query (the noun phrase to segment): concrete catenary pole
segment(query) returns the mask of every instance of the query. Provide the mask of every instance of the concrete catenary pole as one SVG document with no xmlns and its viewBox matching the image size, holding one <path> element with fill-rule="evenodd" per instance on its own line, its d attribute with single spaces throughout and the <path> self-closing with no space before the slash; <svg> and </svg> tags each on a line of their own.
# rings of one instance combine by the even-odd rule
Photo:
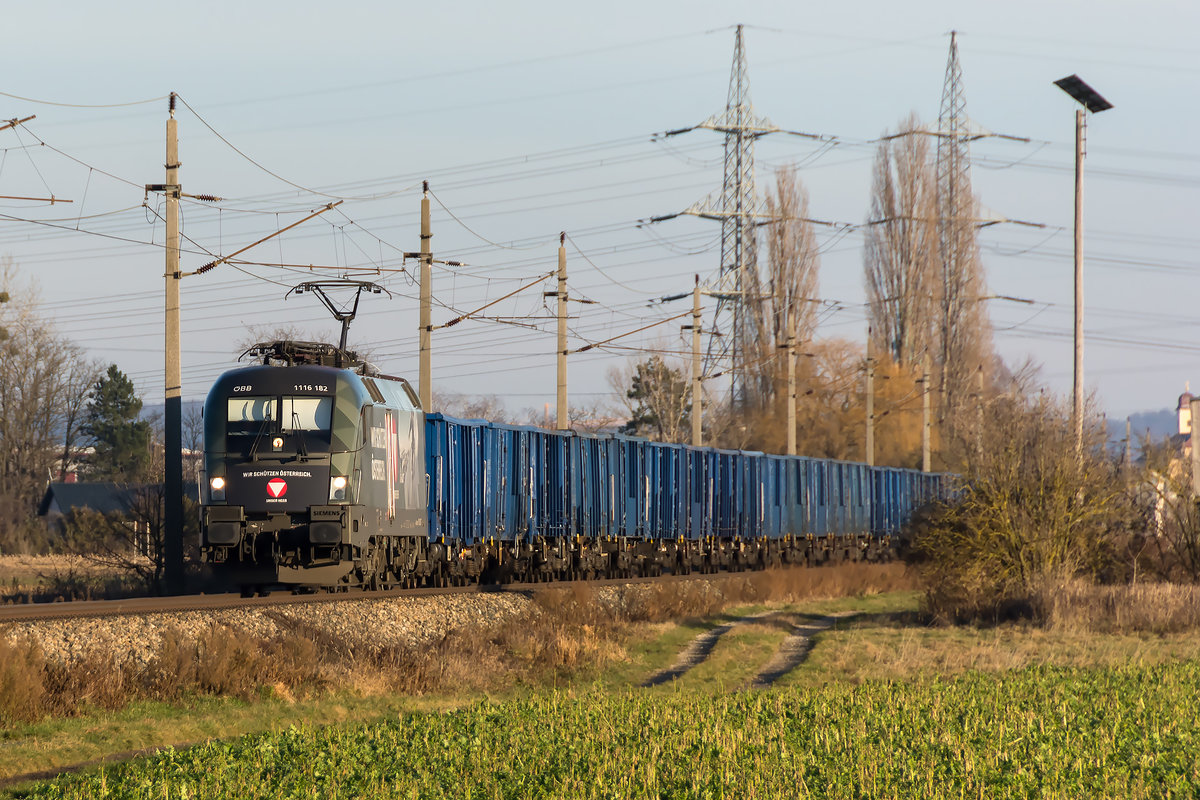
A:
<svg viewBox="0 0 1200 800">
<path fill-rule="evenodd" d="M 1126 419 L 1125 434 L 1124 463 L 1124 468 L 1127 476 L 1132 474 L 1132 452 L 1131 429 L 1131 419 L 1128 415 Z"/>
<path fill-rule="evenodd" d="M 922 440 L 922 471 L 926 473 L 931 472 L 931 390 L 930 386 L 931 374 L 931 354 L 927 351 L 923 359 L 922 385 L 923 405 Z"/>
<path fill-rule="evenodd" d="M 183 507 L 180 308 L 180 254 L 179 201 L 180 197 L 177 125 L 174 115 L 176 96 L 172 91 L 169 101 L 169 116 L 166 126 L 165 200 L 166 226 L 165 255 L 165 313 L 164 504 L 163 532 L 164 582 L 167 592 L 173 594 L 182 593 L 184 572 L 183 553 Z"/>
<path fill-rule="evenodd" d="M 984 406 L 985 378 L 982 363 L 977 370 L 977 417 L 975 435 L 975 448 L 977 454 L 982 454 L 982 434 L 984 422 Z"/>
<path fill-rule="evenodd" d="M 421 205 L 420 260 L 419 363 L 419 392 L 422 409 L 427 412 L 432 410 L 431 353 L 432 258 L 429 189 L 429 181 L 424 181 Z"/>
<path fill-rule="evenodd" d="M 873 329 L 869 326 L 866 347 L 866 389 L 865 393 L 866 423 L 865 461 L 870 466 L 874 466 L 875 453 L 874 440 L 875 428 L 874 401 L 874 365 L 872 340 L 873 336 Z"/>
<path fill-rule="evenodd" d="M 557 375 L 556 422 L 557 430 L 565 430 L 569 427 L 567 393 L 567 283 L 565 237 L 564 231 L 560 235 L 560 246 L 558 250 L 557 301 Z"/>
<path fill-rule="evenodd" d="M 693 447 L 702 447 L 702 373 L 700 348 L 701 336 L 701 296 L 699 276 L 695 275 L 694 280 L 692 321 L 691 329 L 692 337 L 692 405 L 691 416 L 692 434 L 691 439 Z"/>
<path fill-rule="evenodd" d="M 789 310 L 787 316 L 787 369 L 788 389 L 786 414 L 787 436 L 787 455 L 797 455 L 796 405 L 797 401 L 796 378 L 796 337 L 795 320 L 793 312 Z"/>
<path fill-rule="evenodd" d="M 1073 381 L 1073 418 L 1076 452 L 1081 454 L 1083 439 L 1083 385 L 1084 377 L 1083 346 L 1084 342 L 1083 323 L 1084 296 L 1083 273 L 1083 175 L 1085 148 L 1086 110 L 1079 107 L 1076 111 L 1075 179 L 1074 198 L 1074 358 Z"/>
</svg>

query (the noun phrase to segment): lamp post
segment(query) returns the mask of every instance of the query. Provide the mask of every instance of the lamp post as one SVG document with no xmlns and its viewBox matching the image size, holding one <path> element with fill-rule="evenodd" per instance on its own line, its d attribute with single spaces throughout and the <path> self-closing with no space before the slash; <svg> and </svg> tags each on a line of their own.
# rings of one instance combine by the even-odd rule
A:
<svg viewBox="0 0 1200 800">
<path fill-rule="evenodd" d="M 1073 381 L 1073 419 L 1075 431 L 1075 444 L 1077 453 L 1082 453 L 1083 407 L 1083 308 L 1084 304 L 1083 287 L 1083 166 L 1085 151 L 1086 112 L 1096 113 L 1112 108 L 1112 104 L 1075 74 L 1053 82 L 1083 107 L 1076 109 L 1075 154 L 1074 239 L 1074 358 Z"/>
</svg>

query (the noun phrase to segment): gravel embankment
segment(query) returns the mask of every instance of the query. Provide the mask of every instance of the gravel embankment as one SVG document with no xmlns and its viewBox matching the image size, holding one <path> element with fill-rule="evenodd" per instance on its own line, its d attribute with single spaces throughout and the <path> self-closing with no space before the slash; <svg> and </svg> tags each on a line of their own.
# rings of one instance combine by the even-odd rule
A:
<svg viewBox="0 0 1200 800">
<path fill-rule="evenodd" d="M 120 662 L 144 665 L 159 653 L 164 635 L 173 635 L 182 643 L 195 643 L 215 627 L 252 640 L 272 640 L 278 637 L 298 636 L 343 644 L 347 648 L 416 647 L 439 640 L 449 632 L 474 627 L 489 627 L 537 610 L 537 603 L 517 592 L 359 600 L 206 611 L 165 613 L 14 623 L 0 630 L 0 637 L 14 643 L 35 642 L 48 661 L 66 664 L 94 656 L 114 654 Z M 597 604 L 616 617 L 639 617 L 636 609 L 656 602 L 657 587 L 647 584 L 561 587 L 579 602 Z M 698 598 L 721 594 L 721 589 L 711 581 L 689 583 L 689 591 Z"/>
<path fill-rule="evenodd" d="M 285 605 L 267 608 L 135 615 L 100 618 L 14 623 L 1 635 L 13 642 L 35 641 L 48 660 L 64 664 L 95 655 L 116 654 L 119 659 L 144 664 L 158 653 L 164 633 L 172 632 L 185 642 L 196 642 L 215 625 L 257 640 L 292 635 L 333 639 L 352 647 L 417 646 L 440 639 L 451 631 L 472 626 L 490 626 L 528 611 L 532 601 L 518 594 L 488 594 L 350 601 L 335 603 Z"/>
</svg>

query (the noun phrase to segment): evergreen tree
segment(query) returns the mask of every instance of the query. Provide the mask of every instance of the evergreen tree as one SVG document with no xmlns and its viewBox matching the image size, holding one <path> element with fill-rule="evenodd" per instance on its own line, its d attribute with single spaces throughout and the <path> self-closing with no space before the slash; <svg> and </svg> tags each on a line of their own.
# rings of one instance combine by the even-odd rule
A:
<svg viewBox="0 0 1200 800">
<path fill-rule="evenodd" d="M 691 398 L 690 384 L 680 369 L 674 368 L 657 355 L 637 364 L 631 382 L 631 386 L 626 393 L 626 404 L 630 412 L 630 419 L 619 431 L 624 434 L 644 436 L 656 441 L 679 442 L 690 428 Z"/>
<path fill-rule="evenodd" d="M 114 365 L 109 366 L 106 374 L 94 384 L 90 394 L 84 433 L 91 438 L 95 450 L 88 473 L 92 480 L 137 482 L 145 477 L 150 461 L 151 426 L 148 421 L 138 419 L 143 403 L 137 396 L 132 382 Z"/>
</svg>

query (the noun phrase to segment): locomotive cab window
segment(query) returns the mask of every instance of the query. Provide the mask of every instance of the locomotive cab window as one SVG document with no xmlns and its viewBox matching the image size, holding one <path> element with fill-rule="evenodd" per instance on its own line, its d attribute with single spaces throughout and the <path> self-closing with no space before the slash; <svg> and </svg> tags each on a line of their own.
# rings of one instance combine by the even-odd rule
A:
<svg viewBox="0 0 1200 800">
<path fill-rule="evenodd" d="M 326 431 L 330 430 L 333 401 L 333 397 L 282 397 L 282 428 L 286 431 L 298 430 L 309 431 Z"/>
<path fill-rule="evenodd" d="M 330 444 L 333 398 L 306 396 L 246 396 L 227 399 L 227 445 L 231 452 L 260 456 L 277 454 L 289 457 L 328 452 Z"/>
<path fill-rule="evenodd" d="M 257 435 L 267 421 L 279 419 L 276 410 L 276 397 L 236 397 L 228 399 L 227 431 L 229 435 Z"/>
</svg>

